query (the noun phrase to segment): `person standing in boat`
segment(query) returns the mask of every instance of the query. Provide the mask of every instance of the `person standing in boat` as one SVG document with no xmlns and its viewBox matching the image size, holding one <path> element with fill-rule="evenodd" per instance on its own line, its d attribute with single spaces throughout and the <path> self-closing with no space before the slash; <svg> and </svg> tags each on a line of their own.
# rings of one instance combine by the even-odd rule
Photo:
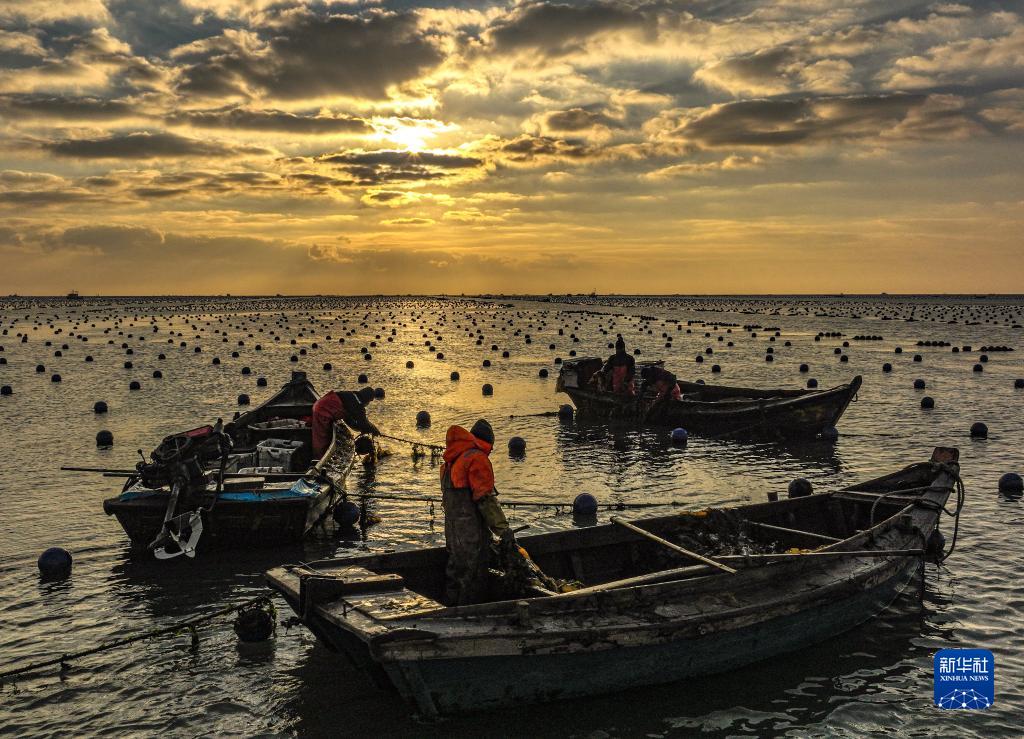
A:
<svg viewBox="0 0 1024 739">
<path fill-rule="evenodd" d="M 481 418 L 469 431 L 455 424 L 447 430 L 443 464 L 440 470 L 446 546 L 448 557 L 446 569 L 446 596 L 450 605 L 467 605 L 485 601 L 488 594 L 488 572 L 493 538 L 497 537 L 506 545 L 514 542 L 514 536 L 497 499 L 493 469 L 489 456 L 494 443 L 494 435 L 491 425 Z"/>
<path fill-rule="evenodd" d="M 345 425 L 339 428 L 348 433 L 346 426 L 361 433 L 368 433 L 375 436 L 379 435 L 379 430 L 366 416 L 366 406 L 374 399 L 374 390 L 368 386 L 356 391 L 328 391 L 313 405 L 312 420 L 312 441 L 314 458 L 318 459 L 326 452 L 332 441 L 332 431 L 337 421 L 342 421 Z"/>
<path fill-rule="evenodd" d="M 642 379 L 656 391 L 655 403 L 661 402 L 668 399 L 677 400 L 681 399 L 681 391 L 675 375 L 671 372 L 655 365 L 644 367 L 641 374 Z"/>
<path fill-rule="evenodd" d="M 635 394 L 635 359 L 626 352 L 624 338 L 619 334 L 615 344 L 615 353 L 609 357 L 604 366 L 603 371 L 606 381 L 609 382 L 613 393 L 631 396 Z"/>
</svg>

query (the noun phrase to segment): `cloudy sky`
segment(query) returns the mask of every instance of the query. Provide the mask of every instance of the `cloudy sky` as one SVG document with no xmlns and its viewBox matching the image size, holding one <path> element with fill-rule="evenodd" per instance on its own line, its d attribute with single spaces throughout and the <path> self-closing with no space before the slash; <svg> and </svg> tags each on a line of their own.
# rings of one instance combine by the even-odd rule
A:
<svg viewBox="0 0 1024 739">
<path fill-rule="evenodd" d="M 649 292 L 664 293 L 871 292 L 1024 292 L 1024 8 L 1020 2 L 905 2 L 901 0 L 656 0 L 473 2 L 239 0 L 0 0 L 0 293 L 224 293 Z"/>
</svg>

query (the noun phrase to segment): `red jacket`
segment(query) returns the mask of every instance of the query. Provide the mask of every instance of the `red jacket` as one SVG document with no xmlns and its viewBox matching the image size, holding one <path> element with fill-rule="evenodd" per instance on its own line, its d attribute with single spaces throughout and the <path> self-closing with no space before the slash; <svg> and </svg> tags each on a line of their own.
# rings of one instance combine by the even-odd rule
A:
<svg viewBox="0 0 1024 739">
<path fill-rule="evenodd" d="M 443 456 L 445 462 L 440 471 L 442 479 L 447 468 L 451 469 L 451 481 L 454 488 L 470 488 L 472 495 L 472 499 L 476 501 L 493 492 L 495 483 L 493 469 L 488 456 L 491 450 L 491 445 L 479 439 L 463 428 L 457 425 L 449 428 L 446 435 L 446 446 Z"/>
<path fill-rule="evenodd" d="M 330 445 L 333 434 L 333 426 L 336 421 L 342 421 L 358 431 L 369 432 L 371 428 L 365 412 L 365 408 L 354 394 L 347 391 L 340 393 L 336 391 L 328 391 L 313 405 L 312 422 L 312 441 L 314 458 L 320 458 Z"/>
</svg>

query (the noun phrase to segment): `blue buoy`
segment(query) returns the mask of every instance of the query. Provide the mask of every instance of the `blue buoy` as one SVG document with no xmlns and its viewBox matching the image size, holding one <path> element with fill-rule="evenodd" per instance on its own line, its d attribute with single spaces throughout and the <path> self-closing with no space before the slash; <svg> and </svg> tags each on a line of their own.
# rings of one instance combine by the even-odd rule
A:
<svg viewBox="0 0 1024 739">
<path fill-rule="evenodd" d="M 975 438 L 986 439 L 988 434 L 988 428 L 986 424 L 982 422 L 975 422 L 970 428 L 970 437 Z"/>
<path fill-rule="evenodd" d="M 559 407 L 558 414 L 559 419 L 564 422 L 570 422 L 573 420 L 574 412 L 574 407 L 568 404 L 564 404 Z"/>
<path fill-rule="evenodd" d="M 416 423 L 417 427 L 424 428 L 430 427 L 431 423 L 431 418 L 430 413 L 424 410 L 422 410 L 417 413 L 416 418 Z"/>
<path fill-rule="evenodd" d="M 811 495 L 813 491 L 812 484 L 806 478 L 796 478 L 790 482 L 787 489 L 788 498 L 797 498 Z"/>
<path fill-rule="evenodd" d="M 572 509 L 573 515 L 582 516 L 592 516 L 597 514 L 597 501 L 595 497 L 588 493 L 581 493 L 574 498 Z"/>
<path fill-rule="evenodd" d="M 680 446 L 685 446 L 688 441 L 688 432 L 683 428 L 679 427 L 672 430 L 670 437 L 673 444 Z"/>
<path fill-rule="evenodd" d="M 41 578 L 48 581 L 60 580 L 69 576 L 72 569 L 73 560 L 71 554 L 65 549 L 58 547 L 52 547 L 45 550 L 40 556 L 37 563 Z"/>
<path fill-rule="evenodd" d="M 1018 473 L 1009 472 L 1001 476 L 998 483 L 998 488 L 999 492 L 1009 496 L 1021 496 L 1024 492 L 1024 479 Z"/>
<path fill-rule="evenodd" d="M 508 451 L 511 456 L 521 456 L 525 454 L 526 450 L 526 440 L 518 436 L 512 436 L 508 442 Z"/>
<path fill-rule="evenodd" d="M 819 435 L 822 440 L 830 442 L 834 442 L 838 440 L 839 434 L 837 428 L 829 426 L 822 430 Z"/>
<path fill-rule="evenodd" d="M 350 501 L 342 501 L 334 508 L 333 515 L 334 520 L 339 526 L 346 527 L 354 527 L 359 521 L 361 516 L 359 506 Z"/>
</svg>

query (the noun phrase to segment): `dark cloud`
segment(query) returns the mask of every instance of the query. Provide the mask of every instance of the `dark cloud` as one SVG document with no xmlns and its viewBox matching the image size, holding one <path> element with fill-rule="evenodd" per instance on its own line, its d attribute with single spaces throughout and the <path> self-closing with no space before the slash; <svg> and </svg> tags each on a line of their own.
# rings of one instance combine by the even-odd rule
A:
<svg viewBox="0 0 1024 739">
<path fill-rule="evenodd" d="M 483 160 L 475 157 L 444 153 L 389 150 L 372 151 L 349 151 L 317 157 L 317 161 L 337 165 L 354 178 L 357 184 L 365 186 L 404 182 L 439 180 L 451 176 L 450 170 L 470 169 L 483 165 Z"/>
<path fill-rule="evenodd" d="M 247 95 L 259 92 L 290 100 L 337 95 L 374 99 L 386 98 L 387 87 L 413 80 L 443 60 L 434 40 L 418 28 L 416 13 L 372 11 L 361 16 L 318 14 L 310 10 L 295 10 L 281 15 L 279 21 L 264 30 L 268 38 L 258 43 L 235 36 L 222 36 L 187 47 L 177 54 L 178 59 L 186 62 L 180 90 L 206 95 Z"/>
<path fill-rule="evenodd" d="M 254 146 L 241 146 L 220 142 L 188 138 L 165 132 L 154 133 L 136 132 L 93 139 L 70 139 L 46 143 L 42 147 L 57 155 L 78 158 L 113 158 L 136 159 L 197 157 L 228 157 L 246 155 L 270 155 L 270 150 Z"/>
<path fill-rule="evenodd" d="M 121 225 L 86 225 L 69 228 L 51 237 L 48 245 L 52 248 L 93 248 L 108 253 L 149 249 L 161 246 L 164 242 L 164 236 L 158 231 L 149 227 Z"/>
<path fill-rule="evenodd" d="M 186 124 L 197 127 L 222 128 L 318 135 L 352 133 L 356 134 L 372 132 L 373 128 L 366 120 L 357 117 L 322 115 L 301 115 L 278 110 L 258 110 L 238 108 L 215 110 L 189 111 L 172 114 L 166 119 L 169 124 L 175 125 Z"/>
<path fill-rule="evenodd" d="M 43 207 L 48 206 L 69 204 L 89 201 L 95 199 L 90 192 L 78 190 L 9 190 L 0 192 L 0 204 Z"/>
<path fill-rule="evenodd" d="M 599 154 L 599 150 L 579 140 L 568 140 L 544 136 L 535 136 L 524 134 L 502 145 L 500 149 L 511 161 L 524 162 L 545 158 L 579 160 L 593 158 Z"/>
<path fill-rule="evenodd" d="M 546 129 L 553 131 L 576 132 L 590 129 L 601 126 L 612 128 L 622 127 L 620 122 L 599 111 L 577 107 L 562 111 L 553 111 L 544 115 L 543 122 Z"/>
<path fill-rule="evenodd" d="M 777 147 L 797 144 L 871 138 L 886 135 L 903 138 L 938 137 L 960 132 L 972 122 L 971 113 L 960 106 L 955 99 L 917 94 L 877 94 L 859 96 L 786 100 L 749 100 L 715 106 L 694 118 L 684 121 L 673 134 L 706 147 L 749 146 Z"/>
<path fill-rule="evenodd" d="M 508 16 L 502 18 L 484 34 L 496 52 L 509 52 L 531 50 L 550 56 L 564 55 L 579 49 L 588 38 L 602 32 L 646 29 L 652 36 L 656 29 L 655 19 L 643 10 L 620 3 L 602 2 L 580 5 L 540 2 L 534 2 L 521 6 Z"/>
<path fill-rule="evenodd" d="M 77 97 L 30 95 L 2 95 L 0 99 L 0 114 L 10 118 L 53 118 L 65 120 L 110 120 L 122 118 L 132 115 L 135 111 L 132 105 L 126 101 L 105 99 L 96 97 Z"/>
</svg>

